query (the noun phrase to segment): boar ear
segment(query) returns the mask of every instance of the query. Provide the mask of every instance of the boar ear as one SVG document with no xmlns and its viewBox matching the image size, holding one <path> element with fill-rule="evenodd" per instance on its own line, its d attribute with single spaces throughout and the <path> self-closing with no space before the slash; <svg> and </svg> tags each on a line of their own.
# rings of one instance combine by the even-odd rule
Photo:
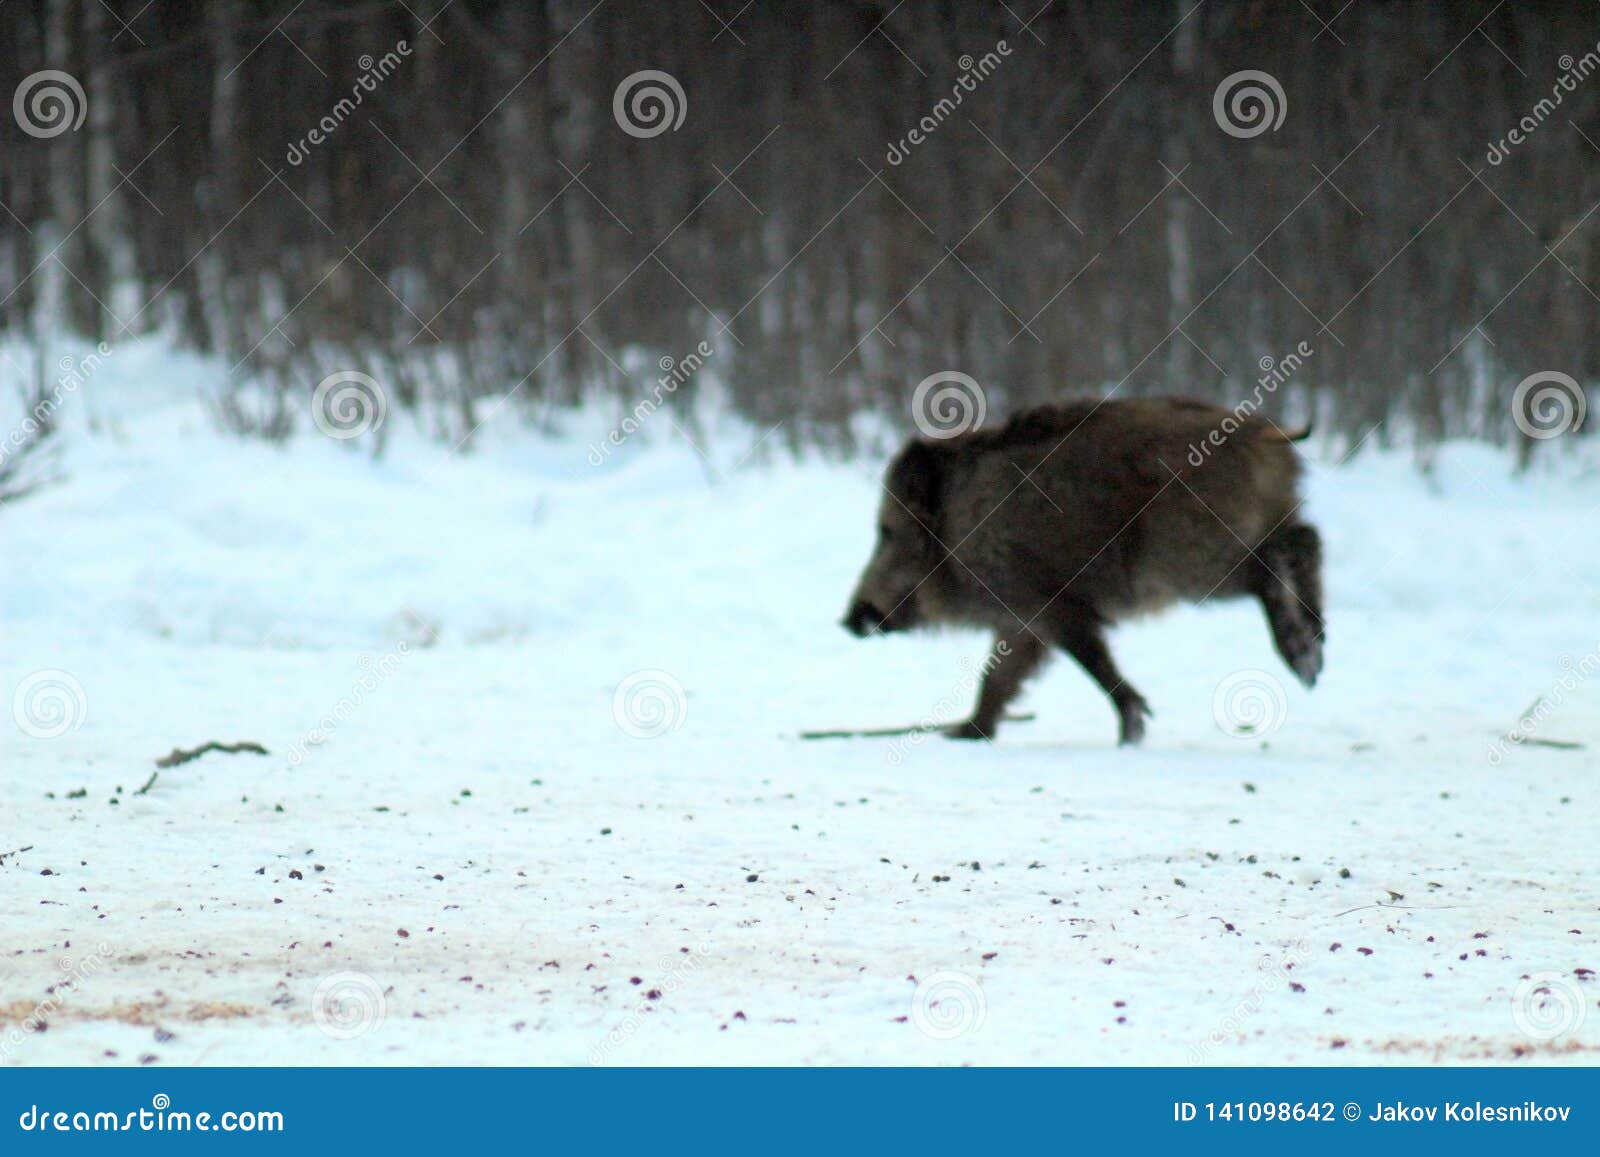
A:
<svg viewBox="0 0 1600 1157">
<path fill-rule="evenodd" d="M 891 492 L 929 531 L 937 531 L 939 507 L 942 501 L 943 465 L 939 451 L 926 443 L 914 441 L 908 444 L 894 463 L 888 482 Z"/>
</svg>

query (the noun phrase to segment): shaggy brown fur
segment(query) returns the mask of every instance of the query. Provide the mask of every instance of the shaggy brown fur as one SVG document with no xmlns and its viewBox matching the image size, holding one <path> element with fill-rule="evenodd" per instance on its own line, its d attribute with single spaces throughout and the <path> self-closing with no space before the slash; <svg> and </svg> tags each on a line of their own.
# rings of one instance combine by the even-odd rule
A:
<svg viewBox="0 0 1600 1157">
<path fill-rule="evenodd" d="M 1118 710 L 1122 743 L 1139 742 L 1150 707 L 1117 670 L 1105 641 L 1106 625 L 1179 602 L 1250 596 L 1262 601 L 1277 649 L 1302 682 L 1312 686 L 1322 666 L 1320 541 L 1314 528 L 1296 519 L 1299 460 L 1289 443 L 1306 435 L 1203 403 L 1178 399 L 1088 401 L 1042 407 L 1019 414 L 1000 427 L 976 430 L 945 441 L 911 441 L 895 456 L 886 473 L 877 548 L 862 576 L 843 624 L 856 635 L 942 624 L 980 626 L 996 631 L 996 649 L 972 718 L 950 732 L 959 738 L 990 738 L 1007 704 L 1055 646 L 1069 653 L 1104 690 Z"/>
</svg>

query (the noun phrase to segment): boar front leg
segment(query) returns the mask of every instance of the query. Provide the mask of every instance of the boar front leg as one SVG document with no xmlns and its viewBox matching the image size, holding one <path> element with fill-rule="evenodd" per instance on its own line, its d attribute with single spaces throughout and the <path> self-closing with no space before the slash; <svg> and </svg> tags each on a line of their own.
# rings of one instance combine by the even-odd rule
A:
<svg viewBox="0 0 1600 1157">
<path fill-rule="evenodd" d="M 971 740 L 992 738 L 1006 707 L 1016 696 L 1027 679 L 1036 672 L 1047 652 L 1045 645 L 1029 630 L 1022 626 L 1016 632 L 999 632 L 985 666 L 985 673 L 973 716 L 965 722 L 950 728 L 944 733 L 951 738 Z"/>
<path fill-rule="evenodd" d="M 1145 717 L 1153 714 L 1146 701 L 1124 678 L 1114 663 L 1101 626 L 1095 620 L 1080 618 L 1065 625 L 1062 631 L 1061 644 L 1105 692 L 1117 710 L 1119 718 L 1119 745 L 1135 745 L 1141 742 L 1145 733 Z"/>
</svg>

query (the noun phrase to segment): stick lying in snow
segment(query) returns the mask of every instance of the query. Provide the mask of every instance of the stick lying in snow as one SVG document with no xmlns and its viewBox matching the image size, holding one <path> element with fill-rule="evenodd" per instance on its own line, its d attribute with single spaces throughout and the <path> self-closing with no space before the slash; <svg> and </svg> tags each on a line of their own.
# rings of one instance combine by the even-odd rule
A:
<svg viewBox="0 0 1600 1157">
<path fill-rule="evenodd" d="M 1541 738 L 1530 735 L 1518 735 L 1516 729 L 1502 737 L 1506 742 L 1516 745 L 1538 746 L 1562 750 L 1582 750 L 1586 746 L 1581 742 Z M 1536 718 L 1535 713 L 1548 702 L 1547 696 L 1541 695 L 1519 716 L 1519 720 L 1528 721 Z"/>
<path fill-rule="evenodd" d="M 259 743 L 244 741 L 232 744 L 226 744 L 215 741 L 211 741 L 192 749 L 175 748 L 168 755 L 155 760 L 156 767 L 164 769 L 174 767 L 194 760 L 211 751 L 217 751 L 225 753 L 239 753 L 246 752 L 262 755 L 269 755 L 268 750 Z"/>
<path fill-rule="evenodd" d="M 805 731 L 799 733 L 800 740 L 813 740 L 847 738 L 882 738 L 942 731 L 949 724 L 920 724 L 907 726 L 871 729 L 849 729 Z M 1004 720 L 1012 722 L 1024 722 L 1034 720 L 1035 714 L 1030 712 L 1019 714 L 1006 714 Z"/>
</svg>

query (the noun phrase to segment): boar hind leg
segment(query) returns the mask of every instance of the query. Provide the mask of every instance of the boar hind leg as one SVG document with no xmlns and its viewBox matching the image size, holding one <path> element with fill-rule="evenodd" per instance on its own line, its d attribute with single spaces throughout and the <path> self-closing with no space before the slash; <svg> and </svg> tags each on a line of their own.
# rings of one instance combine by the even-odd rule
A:
<svg viewBox="0 0 1600 1157">
<path fill-rule="evenodd" d="M 959 739 L 992 739 L 1006 707 L 1015 697 L 1026 680 L 1037 671 L 1046 654 L 1046 646 L 1031 632 L 1024 628 L 1014 633 L 1002 633 L 997 636 L 994 647 L 984 667 L 984 676 L 974 714 L 970 719 L 947 730 L 945 735 Z"/>
<path fill-rule="evenodd" d="M 1060 644 L 1097 683 L 1111 700 L 1119 715 L 1119 745 L 1135 745 L 1141 742 L 1145 733 L 1145 718 L 1152 713 L 1146 701 L 1122 676 L 1111 656 L 1100 622 L 1084 616 L 1067 623 L 1060 631 Z"/>
<path fill-rule="evenodd" d="M 1322 615 L 1320 564 L 1321 549 L 1319 536 L 1312 527 L 1297 523 L 1283 527 L 1268 538 L 1257 551 L 1259 561 L 1257 593 L 1263 604 L 1278 652 L 1305 686 L 1313 686 L 1322 668 L 1325 631 Z"/>
</svg>

